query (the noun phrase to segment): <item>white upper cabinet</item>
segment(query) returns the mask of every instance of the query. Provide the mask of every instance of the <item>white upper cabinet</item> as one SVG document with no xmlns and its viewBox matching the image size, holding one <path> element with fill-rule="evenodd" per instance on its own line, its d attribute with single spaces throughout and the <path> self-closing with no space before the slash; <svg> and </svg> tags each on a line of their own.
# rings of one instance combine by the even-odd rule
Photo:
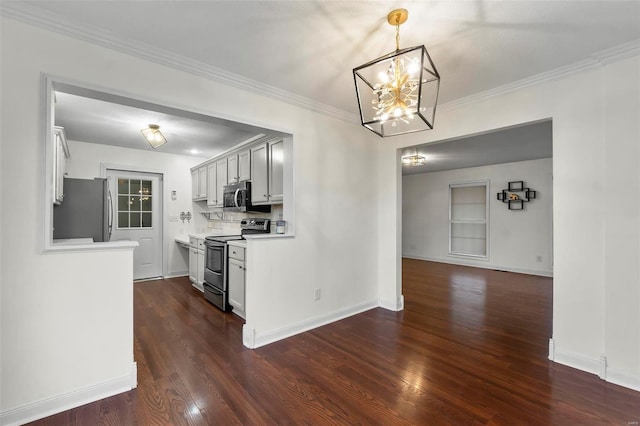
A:
<svg viewBox="0 0 640 426">
<path fill-rule="evenodd" d="M 65 134 L 63 127 L 54 127 L 53 142 L 53 177 L 52 181 L 53 201 L 54 204 L 60 204 L 63 202 L 64 194 L 64 190 L 63 186 L 64 182 L 64 176 L 66 172 L 66 159 L 69 158 L 69 152 Z"/>
<path fill-rule="evenodd" d="M 251 200 L 253 204 L 267 203 L 269 201 L 268 192 L 268 143 L 262 143 L 251 148 L 251 173 L 252 179 L 251 196 Z"/>
<path fill-rule="evenodd" d="M 197 200 L 199 196 L 199 189 L 198 174 L 198 170 L 196 169 L 191 171 L 192 189 L 192 200 Z"/>
<path fill-rule="evenodd" d="M 197 169 L 192 171 L 192 199 L 196 201 L 202 200 L 206 200 L 207 196 L 207 166 L 202 166 Z"/>
<path fill-rule="evenodd" d="M 283 198 L 283 162 L 284 158 L 283 139 L 277 139 L 254 146 L 251 150 L 251 168 L 252 194 L 252 203 L 257 204 L 277 204 L 282 202 Z"/>
<path fill-rule="evenodd" d="M 207 195 L 207 166 L 203 166 L 198 169 L 199 197 L 201 199 L 205 199 Z"/>
<path fill-rule="evenodd" d="M 207 206 L 218 206 L 217 189 L 217 164 L 218 163 L 214 162 L 207 165 Z"/>
<path fill-rule="evenodd" d="M 251 180 L 251 156 L 250 149 L 246 149 L 248 150 L 243 151 L 238 154 L 238 180 L 240 181 Z"/>
<path fill-rule="evenodd" d="M 227 180 L 228 184 L 237 183 L 238 181 L 238 154 L 227 157 Z"/>
<path fill-rule="evenodd" d="M 224 186 L 227 185 L 228 171 L 228 167 L 227 158 L 225 158 L 216 162 L 217 172 L 216 192 L 217 206 L 223 206 L 224 195 L 223 194 Z"/>
<path fill-rule="evenodd" d="M 284 159 L 283 140 L 276 141 L 268 142 L 269 153 L 268 158 L 269 156 L 268 167 L 269 171 L 268 175 L 269 201 L 273 203 L 279 201 L 283 201 L 283 165 Z"/>
<path fill-rule="evenodd" d="M 197 201 L 207 200 L 207 207 L 224 207 L 224 189 L 226 185 L 248 180 L 252 181 L 251 201 L 255 204 L 281 204 L 283 200 L 283 180 L 284 144 L 282 139 L 271 137 L 236 150 L 234 154 L 227 154 L 222 157 L 213 158 L 192 169 L 192 200 Z"/>
</svg>

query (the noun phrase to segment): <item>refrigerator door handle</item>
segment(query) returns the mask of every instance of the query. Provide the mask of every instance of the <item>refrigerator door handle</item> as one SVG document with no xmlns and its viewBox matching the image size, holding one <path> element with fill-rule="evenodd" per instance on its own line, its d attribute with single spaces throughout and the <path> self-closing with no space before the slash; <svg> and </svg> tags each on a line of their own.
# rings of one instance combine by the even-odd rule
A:
<svg viewBox="0 0 640 426">
<path fill-rule="evenodd" d="M 112 240 L 111 239 L 113 224 L 113 202 L 110 189 L 109 188 L 107 193 L 108 213 L 108 241 Z"/>
</svg>

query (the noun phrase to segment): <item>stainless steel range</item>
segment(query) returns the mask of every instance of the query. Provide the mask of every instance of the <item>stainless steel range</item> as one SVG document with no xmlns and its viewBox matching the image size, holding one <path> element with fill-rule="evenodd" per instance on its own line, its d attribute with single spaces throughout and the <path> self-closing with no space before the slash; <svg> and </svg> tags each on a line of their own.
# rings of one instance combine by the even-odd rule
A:
<svg viewBox="0 0 640 426">
<path fill-rule="evenodd" d="M 228 300 L 228 247 L 227 242 L 235 240 L 239 240 L 243 239 L 243 235 L 249 234 L 266 233 L 270 232 L 270 219 L 246 219 L 241 221 L 241 235 L 219 236 L 214 236 L 206 237 L 205 244 L 204 297 L 204 298 L 225 312 L 229 309 Z"/>
</svg>

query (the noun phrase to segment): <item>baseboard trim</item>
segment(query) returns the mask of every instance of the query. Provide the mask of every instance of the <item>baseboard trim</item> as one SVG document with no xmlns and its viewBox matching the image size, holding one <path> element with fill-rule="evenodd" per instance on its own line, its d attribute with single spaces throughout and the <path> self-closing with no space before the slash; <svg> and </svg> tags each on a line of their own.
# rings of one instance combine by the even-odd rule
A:
<svg viewBox="0 0 640 426">
<path fill-rule="evenodd" d="M 172 272 L 166 275 L 164 275 L 164 278 L 174 278 L 188 276 L 188 272 L 183 272 L 177 271 L 179 272 Z"/>
<path fill-rule="evenodd" d="M 380 298 L 378 301 L 378 306 L 385 309 L 393 311 L 402 311 L 404 308 L 404 296 L 400 294 L 397 301 L 393 301 L 388 299 L 384 299 Z"/>
<path fill-rule="evenodd" d="M 363 312 L 378 307 L 378 300 L 373 300 L 344 308 L 324 314 L 290 325 L 273 330 L 258 332 L 247 324 L 243 325 L 243 344 L 250 349 L 255 349 L 266 345 L 325 325 Z"/>
<path fill-rule="evenodd" d="M 607 369 L 606 380 L 607 382 L 631 389 L 640 392 L 640 374 L 636 373 L 632 373 L 615 370 L 611 369 Z"/>
<path fill-rule="evenodd" d="M 85 387 L 63 394 L 48 398 L 12 409 L 4 411 L 0 414 L 0 425 L 6 426 L 19 425 L 33 421 L 74 408 L 133 389 L 137 386 L 137 364 L 134 362 L 131 367 L 129 373 L 109 380 Z"/>
<path fill-rule="evenodd" d="M 415 255 L 409 255 L 403 254 L 402 257 L 412 259 L 459 265 L 464 266 L 475 267 L 485 269 L 499 270 L 509 272 L 548 277 L 553 277 L 553 272 L 548 271 L 513 267 L 488 263 L 481 264 L 464 260 L 466 259 L 454 258 L 444 258 L 426 257 Z"/>
<path fill-rule="evenodd" d="M 606 357 L 602 356 L 598 358 L 587 357 L 579 354 L 555 350 L 554 339 L 549 339 L 549 360 L 596 375 L 604 381 L 640 392 L 640 374 L 621 371 L 609 368 L 608 369 Z"/>
<path fill-rule="evenodd" d="M 599 376 L 600 368 L 600 362 L 599 358 L 595 358 L 589 357 L 579 354 L 569 352 L 559 351 L 556 348 L 552 359 L 550 356 L 550 360 L 555 362 L 561 364 L 574 368 Z"/>
</svg>

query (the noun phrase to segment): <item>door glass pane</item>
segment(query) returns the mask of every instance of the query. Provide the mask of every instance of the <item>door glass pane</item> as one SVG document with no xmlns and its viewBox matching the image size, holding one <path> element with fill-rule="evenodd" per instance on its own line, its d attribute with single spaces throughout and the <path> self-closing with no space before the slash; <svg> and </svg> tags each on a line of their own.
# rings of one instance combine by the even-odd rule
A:
<svg viewBox="0 0 640 426">
<path fill-rule="evenodd" d="M 152 195 L 152 182 L 149 180 L 142 180 L 141 183 L 142 191 L 141 189 L 141 194 L 144 195 Z"/>
<path fill-rule="evenodd" d="M 129 199 L 128 195 L 126 196 L 119 195 L 118 198 L 118 211 L 123 211 L 125 212 L 129 210 Z"/>
<path fill-rule="evenodd" d="M 152 227 L 152 214 L 150 213 L 142 213 L 142 227 L 146 228 L 151 227 Z"/>
<path fill-rule="evenodd" d="M 140 213 L 132 212 L 130 215 L 130 227 L 132 228 L 136 228 L 141 227 L 141 215 Z"/>
<path fill-rule="evenodd" d="M 148 212 L 152 210 L 151 197 L 149 196 L 142 196 L 141 199 L 141 209 L 142 211 L 146 211 Z"/>
<path fill-rule="evenodd" d="M 125 179 L 118 179 L 118 194 L 128 194 L 129 192 L 129 180 Z"/>
<path fill-rule="evenodd" d="M 141 205 L 140 200 L 141 197 L 136 195 L 132 195 L 130 198 L 130 209 L 133 213 L 133 211 L 138 211 L 138 213 L 141 209 Z"/>
<path fill-rule="evenodd" d="M 134 194 L 139 195 L 141 192 L 141 187 L 140 180 L 131 180 L 130 183 L 130 194 Z"/>
<path fill-rule="evenodd" d="M 129 227 L 129 214 L 126 212 L 119 212 L 118 215 L 118 227 L 121 228 L 125 228 Z"/>
</svg>

